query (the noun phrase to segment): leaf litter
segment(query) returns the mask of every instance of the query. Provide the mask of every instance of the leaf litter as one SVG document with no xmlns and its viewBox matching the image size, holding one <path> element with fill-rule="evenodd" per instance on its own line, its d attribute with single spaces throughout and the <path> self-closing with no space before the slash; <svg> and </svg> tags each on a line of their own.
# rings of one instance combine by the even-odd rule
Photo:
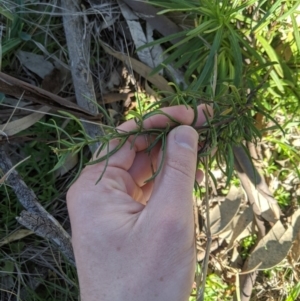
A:
<svg viewBox="0 0 300 301">
<path fill-rule="evenodd" d="M 100 84 L 100 98 L 106 99 L 102 91 L 106 91 L 108 95 L 112 95 L 111 91 L 116 89 L 120 91 L 125 88 L 120 80 L 112 80 L 112 76 L 122 79 L 121 68 L 113 68 L 113 66 L 122 66 L 126 68 L 129 75 L 137 79 L 125 95 L 115 96 L 106 96 L 107 99 L 122 101 L 118 106 L 116 101 L 105 101 L 105 103 L 116 103 L 113 109 L 107 108 L 123 115 L 126 110 L 123 105 L 128 98 L 128 94 L 137 92 L 137 88 L 144 93 L 148 81 L 162 92 L 175 92 L 163 75 L 157 74 L 150 76 L 153 67 L 158 65 L 160 61 L 154 60 L 162 55 L 147 53 L 143 55 L 138 52 L 138 59 L 128 55 L 138 48 L 146 41 L 150 41 L 140 24 L 141 13 L 140 6 L 132 6 L 133 1 L 125 1 L 133 9 L 130 13 L 123 7 L 114 18 L 107 18 L 111 23 L 105 22 L 106 26 L 97 24 L 97 18 L 93 19 L 95 33 L 97 26 L 101 27 L 101 40 L 97 40 L 99 44 L 105 51 L 108 64 L 101 70 L 94 69 L 95 77 Z M 269 223 L 269 228 L 265 236 L 261 237 L 249 254 L 243 269 L 231 262 L 238 276 L 239 272 L 246 273 L 257 269 L 264 270 L 282 265 L 289 268 L 284 260 L 290 260 L 296 267 L 300 256 L 299 251 L 299 210 L 281 213 L 277 208 L 271 208 L 275 203 L 271 192 L 267 194 L 273 199 L 267 199 L 261 195 L 255 202 L 262 215 Z M 213 239 L 218 242 L 215 247 L 211 249 L 211 257 L 220 260 L 219 265 L 211 258 L 209 267 L 221 275 L 231 263 L 230 259 L 234 249 L 239 252 L 241 240 L 258 231 L 253 224 L 253 213 L 252 206 L 248 204 L 242 188 L 236 188 L 232 185 L 227 196 L 222 195 L 215 203 L 212 198 L 210 208 L 203 208 L 209 211 L 211 221 L 210 225 Z M 44 105 L 35 112 L 21 118 L 16 118 L 8 123 L 2 117 L 3 140 L 29 128 L 44 116 L 50 109 L 55 112 L 63 108 L 72 113 L 87 118 L 90 114 L 68 100 L 66 96 L 72 89 L 66 92 L 66 87 L 62 87 L 56 91 L 52 91 L 41 84 L 43 91 L 39 88 L 9 77 L 3 73 L 0 84 L 0 92 L 19 98 L 21 91 L 30 91 L 31 96 L 25 94 L 22 99 L 26 100 L 29 105 L 36 103 Z M 54 64 L 49 64 L 43 57 L 29 52 L 19 51 L 17 55 L 21 65 L 43 79 L 50 74 L 50 82 L 53 80 L 51 73 L 55 68 Z M 299 200 L 299 179 L 288 162 L 281 162 L 278 158 L 275 163 L 287 165 L 286 174 L 283 181 L 279 180 L 280 174 L 267 175 L 269 188 L 275 188 L 282 184 L 289 190 L 295 206 Z M 117 26 L 121 13 L 129 27 L 133 42 L 129 45 L 124 37 L 117 34 L 123 31 Z M 207 226 L 204 221 L 203 228 L 198 230 L 199 235 L 197 243 L 199 247 L 199 252 L 205 253 L 205 230 Z M 286 138 L 299 151 L 300 134 L 297 132 L 288 134 Z M 19 232 L 16 236 L 11 232 L 3 242 L 8 243 L 12 240 L 22 239 L 28 232 Z M 272 300 L 272 284 L 268 290 L 264 287 L 264 295 L 257 294 L 259 300 Z M 261 143 L 267 152 L 276 153 L 275 146 L 270 141 L 263 139 Z M 155 16 L 161 27 L 157 30 L 163 32 L 165 16 Z M 76 159 L 65 171 L 61 171 L 57 177 L 61 177 L 73 168 L 77 161 Z M 216 188 L 218 192 L 225 187 L 225 179 L 221 178 Z M 263 275 L 256 285 L 257 289 L 263 286 L 262 282 L 270 282 Z M 48 258 L 39 263 L 42 267 L 47 260 L 54 266 L 53 258 Z M 299 267 L 293 270 L 295 277 L 299 279 Z M 284 279 L 277 279 L 281 284 L 275 284 L 279 287 L 284 285 Z M 110 15 L 112 11 L 108 11 L 103 14 L 104 21 L 106 13 Z M 270 154 L 263 154 L 262 156 L 270 159 Z M 63 91 L 62 97 L 55 94 Z M 256 190 L 256 186 L 252 184 L 252 191 Z M 25 72 L 24 77 L 30 78 Z M 91 9 L 97 9 L 91 4 Z M 174 25 L 174 31 L 179 30 Z M 137 99 L 129 100 L 134 103 Z M 14 144 L 15 148 L 22 147 Z M 34 62 L 41 62 L 35 66 Z M 118 10 L 116 5 L 113 10 Z M 0 179 L 5 179 L 7 174 Z M 282 115 L 278 115 L 279 120 Z"/>
</svg>

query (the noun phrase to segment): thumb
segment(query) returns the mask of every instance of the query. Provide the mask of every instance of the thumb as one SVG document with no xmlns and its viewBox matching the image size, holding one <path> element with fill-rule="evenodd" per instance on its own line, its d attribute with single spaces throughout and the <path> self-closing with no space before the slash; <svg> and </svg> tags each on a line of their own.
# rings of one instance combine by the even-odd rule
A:
<svg viewBox="0 0 300 301">
<path fill-rule="evenodd" d="M 191 126 L 178 126 L 168 134 L 163 165 L 160 173 L 155 179 L 152 195 L 151 196 L 146 207 L 147 211 L 154 211 L 149 215 L 153 217 L 156 216 L 159 220 L 164 219 L 171 214 L 176 220 L 176 216 L 181 219 L 185 217 L 193 220 L 193 207 L 192 194 L 195 180 L 197 156 L 198 142 L 198 133 Z M 163 150 L 161 150 L 160 158 L 163 158 L 162 154 Z"/>
</svg>

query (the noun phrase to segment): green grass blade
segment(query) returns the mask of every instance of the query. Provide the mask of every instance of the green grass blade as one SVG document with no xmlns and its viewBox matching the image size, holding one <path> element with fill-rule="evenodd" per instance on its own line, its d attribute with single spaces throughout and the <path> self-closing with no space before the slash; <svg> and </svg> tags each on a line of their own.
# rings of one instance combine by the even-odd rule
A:
<svg viewBox="0 0 300 301">
<path fill-rule="evenodd" d="M 18 46 L 18 45 L 22 43 L 22 40 L 19 38 L 12 38 L 7 41 L 3 43 L 2 48 L 2 56 L 6 55 L 8 53 Z"/>
<path fill-rule="evenodd" d="M 0 6 L 0 15 L 4 16 L 6 18 L 11 21 L 13 21 L 14 17 L 14 16 L 11 12 L 6 9 L 8 8 L 4 8 Z"/>
<path fill-rule="evenodd" d="M 300 292 L 300 282 L 298 282 L 292 289 L 292 290 L 288 296 L 285 301 L 292 301 L 297 300 L 298 296 L 299 298 Z"/>
</svg>

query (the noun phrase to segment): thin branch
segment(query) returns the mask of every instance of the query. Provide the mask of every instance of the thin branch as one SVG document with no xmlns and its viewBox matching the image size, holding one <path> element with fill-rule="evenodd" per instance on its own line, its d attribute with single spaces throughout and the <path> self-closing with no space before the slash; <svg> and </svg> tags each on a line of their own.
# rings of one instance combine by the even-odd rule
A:
<svg viewBox="0 0 300 301">
<path fill-rule="evenodd" d="M 38 235 L 49 240 L 54 243 L 74 266 L 75 262 L 72 248 L 70 235 L 65 231 L 57 220 L 45 210 L 38 200 L 34 192 L 30 189 L 28 187 L 14 168 L 11 161 L 7 156 L 2 147 L 0 147 L 0 168 L 4 174 L 9 173 L 6 179 L 6 183 L 13 189 L 19 201 L 27 211 L 22 211 L 20 217 L 17 218 L 18 222 L 29 229 L 34 231 Z"/>
<path fill-rule="evenodd" d="M 210 221 L 209 204 L 209 200 L 208 189 L 209 185 L 208 181 L 209 177 L 208 170 L 208 160 L 205 160 L 205 184 L 206 190 L 205 197 L 206 217 L 206 234 L 207 240 L 205 257 L 202 266 L 202 278 L 201 280 L 202 282 L 200 290 L 197 293 L 197 301 L 204 301 L 204 296 L 206 280 L 209 259 L 211 246 L 212 238 L 210 226 Z"/>
</svg>

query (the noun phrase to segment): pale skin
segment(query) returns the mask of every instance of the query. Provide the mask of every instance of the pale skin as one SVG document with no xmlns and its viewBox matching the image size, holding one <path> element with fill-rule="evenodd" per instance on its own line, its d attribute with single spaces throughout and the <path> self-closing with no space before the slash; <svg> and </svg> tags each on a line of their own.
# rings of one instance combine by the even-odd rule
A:
<svg viewBox="0 0 300 301">
<path fill-rule="evenodd" d="M 190 125 L 194 118 L 194 111 L 183 106 L 164 108 L 165 112 L 172 116 L 182 124 L 171 131 L 167 138 L 166 155 L 163 168 L 155 180 L 145 184 L 145 180 L 151 177 L 153 170 L 150 165 L 156 167 L 161 158 L 161 150 L 159 145 L 153 149 L 150 157 L 143 151 L 148 147 L 149 140 L 142 136 L 135 140 L 133 147 L 130 140 L 116 153 L 109 160 L 107 168 L 101 181 L 95 185 L 105 166 L 105 162 L 99 163 L 85 167 L 80 176 L 68 191 L 67 202 L 72 228 L 72 240 L 78 273 L 82 301 L 100 301 L 113 300 L 131 301 L 188 300 L 194 279 L 196 257 L 195 253 L 193 203 L 192 194 L 195 178 L 200 181 L 203 173 L 196 170 L 198 143 L 198 133 Z M 144 122 L 144 128 L 164 127 L 171 122 L 165 115 L 154 115 Z M 203 111 L 213 114 L 211 109 L 201 105 L 198 109 L 197 126 L 201 126 L 206 120 Z M 119 129 L 125 131 L 131 131 L 137 127 L 133 120 L 122 124 Z M 118 141 L 112 141 L 110 150 L 116 145 Z M 106 149 L 100 155 L 105 155 Z"/>
</svg>

